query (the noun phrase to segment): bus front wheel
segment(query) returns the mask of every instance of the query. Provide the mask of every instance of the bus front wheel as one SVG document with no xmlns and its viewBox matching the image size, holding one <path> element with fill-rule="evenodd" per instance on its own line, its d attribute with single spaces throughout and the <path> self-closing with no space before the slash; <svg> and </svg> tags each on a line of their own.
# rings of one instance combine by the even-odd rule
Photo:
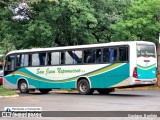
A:
<svg viewBox="0 0 160 120">
<path fill-rule="evenodd" d="M 79 81 L 77 85 L 77 88 L 80 94 L 85 95 L 89 95 L 93 94 L 94 90 L 90 88 L 88 81 L 85 79 L 83 79 Z"/>
<path fill-rule="evenodd" d="M 50 91 L 52 90 L 50 89 L 39 89 L 39 90 L 42 94 L 46 94 Z"/>
<path fill-rule="evenodd" d="M 18 85 L 18 88 L 21 93 L 29 93 L 28 85 L 26 81 L 25 80 L 21 80 Z"/>
</svg>

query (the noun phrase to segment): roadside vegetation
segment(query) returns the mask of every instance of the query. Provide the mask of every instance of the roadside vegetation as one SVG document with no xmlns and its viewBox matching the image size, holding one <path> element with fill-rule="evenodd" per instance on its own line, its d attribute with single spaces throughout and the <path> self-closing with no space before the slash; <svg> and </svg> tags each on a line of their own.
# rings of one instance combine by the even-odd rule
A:
<svg viewBox="0 0 160 120">
<path fill-rule="evenodd" d="M 76 45 L 98 43 L 104 43 L 114 41 L 121 41 L 140 40 L 151 41 L 157 43 L 159 35 L 160 27 L 160 0 L 33 0 L 24 0 L 23 2 L 20 0 L 1 0 L 0 3 L 0 43 L 1 44 L 0 49 L 4 51 L 5 55 L 9 51 L 15 49 L 23 49 L 39 47 L 48 47 L 61 46 Z"/>
<path fill-rule="evenodd" d="M 7 89 L 5 89 L 1 84 L 0 89 L 0 96 L 7 96 L 16 95 L 16 91 L 15 90 Z"/>
</svg>

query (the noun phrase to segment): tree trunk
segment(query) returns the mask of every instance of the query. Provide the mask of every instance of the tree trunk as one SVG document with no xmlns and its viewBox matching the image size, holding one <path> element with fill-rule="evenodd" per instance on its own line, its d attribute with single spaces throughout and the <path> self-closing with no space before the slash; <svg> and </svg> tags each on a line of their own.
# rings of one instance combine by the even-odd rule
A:
<svg viewBox="0 0 160 120">
<path fill-rule="evenodd" d="M 157 72 L 158 72 L 157 75 L 158 73 L 158 77 L 157 80 L 158 78 L 157 85 L 158 86 L 160 86 L 160 43 L 158 43 L 156 44 L 157 48 L 157 69 L 158 67 Z"/>
</svg>

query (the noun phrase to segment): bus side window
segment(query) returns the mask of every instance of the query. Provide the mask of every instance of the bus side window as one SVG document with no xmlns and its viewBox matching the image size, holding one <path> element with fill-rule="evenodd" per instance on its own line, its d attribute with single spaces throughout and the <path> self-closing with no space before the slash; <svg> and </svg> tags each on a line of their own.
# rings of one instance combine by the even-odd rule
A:
<svg viewBox="0 0 160 120">
<path fill-rule="evenodd" d="M 82 57 L 83 53 L 82 55 L 83 51 L 82 50 L 79 50 L 75 51 L 75 52 L 73 56 L 74 62 L 74 64 L 82 63 Z"/>
<path fill-rule="evenodd" d="M 22 54 L 21 61 L 20 67 L 21 66 L 30 66 L 31 60 L 31 55 L 27 54 Z"/>
<path fill-rule="evenodd" d="M 88 49 L 90 50 L 84 50 L 84 63 L 95 63 L 95 50 L 94 50 Z"/>
<path fill-rule="evenodd" d="M 46 53 L 40 53 L 38 54 L 40 65 L 46 65 Z"/>
<path fill-rule="evenodd" d="M 119 61 L 122 62 L 120 61 L 124 62 L 122 61 L 128 61 L 128 48 L 126 47 L 120 47 L 119 50 Z"/>
<path fill-rule="evenodd" d="M 117 61 L 117 49 L 115 48 L 104 48 L 103 51 L 103 62 L 108 62 L 112 63 Z"/>
<path fill-rule="evenodd" d="M 59 65 L 60 61 L 60 53 L 58 52 L 49 52 L 48 54 L 48 58 L 47 59 L 48 65 Z"/>
<path fill-rule="evenodd" d="M 65 60 L 66 58 L 65 64 L 73 64 L 82 63 L 82 51 L 78 50 L 80 51 L 76 50 L 78 51 L 67 51 L 66 53 L 66 57 Z"/>
<path fill-rule="evenodd" d="M 101 61 L 101 57 L 102 53 L 101 49 L 96 49 L 96 63 L 100 63 Z"/>
<path fill-rule="evenodd" d="M 103 51 L 103 62 L 109 62 L 109 48 L 104 48 Z"/>
<path fill-rule="evenodd" d="M 32 60 L 32 66 L 39 66 L 40 64 L 39 55 L 37 53 L 33 53 L 32 56 L 31 60 L 32 58 L 31 62 Z"/>
<path fill-rule="evenodd" d="M 23 55 L 16 55 L 16 67 L 20 67 L 21 63 L 21 56 Z"/>
<path fill-rule="evenodd" d="M 109 48 L 109 62 L 111 62 L 112 63 L 117 61 L 117 49 L 115 48 Z"/>
<path fill-rule="evenodd" d="M 66 59 L 65 64 L 73 64 L 74 58 L 73 60 L 74 52 L 75 51 L 66 51 L 65 58 Z"/>
</svg>

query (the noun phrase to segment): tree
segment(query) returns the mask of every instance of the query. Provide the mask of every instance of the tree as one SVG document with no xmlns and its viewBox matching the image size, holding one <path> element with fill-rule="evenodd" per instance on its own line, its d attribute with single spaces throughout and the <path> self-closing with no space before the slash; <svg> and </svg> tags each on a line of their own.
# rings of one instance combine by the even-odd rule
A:
<svg viewBox="0 0 160 120">
<path fill-rule="evenodd" d="M 89 0 L 92 5 L 93 5 L 96 12 L 94 12 L 94 16 L 95 15 L 98 22 L 98 23 L 97 27 L 93 30 L 93 34 L 99 43 L 100 42 L 108 42 L 112 41 L 112 30 L 111 25 L 114 24 L 115 24 L 123 18 L 124 11 L 131 5 L 133 0 Z"/>
<path fill-rule="evenodd" d="M 22 49 L 36 47 L 48 47 L 59 46 L 74 45 L 96 43 L 100 43 L 113 41 L 126 40 L 145 40 L 156 41 L 156 38 L 160 30 L 159 19 L 160 8 L 159 2 L 160 0 L 82 0 L 32 0 L 26 0 L 27 5 L 28 3 L 30 14 L 29 19 L 17 20 L 12 19 L 14 15 L 11 10 L 8 9 L 10 5 L 14 8 L 19 5 L 19 0 L 11 1 L 13 0 L 1 0 L 0 5 L 0 42 L 4 42 L 9 43 L 14 45 L 16 49 Z"/>
<path fill-rule="evenodd" d="M 12 23 L 11 21 L 11 17 L 10 17 L 12 13 L 11 12 L 7 7 L 7 3 L 10 1 L 1 1 L 0 4 L 0 27 L 1 25 L 0 30 L 0 55 L 2 55 L 2 57 L 0 57 L 0 61 L 2 61 L 4 56 L 11 50 L 14 50 L 15 48 L 14 43 L 13 45 L 14 38 L 11 33 L 14 30 L 11 27 Z"/>
<path fill-rule="evenodd" d="M 43 1 L 43 0 L 37 4 L 34 5 L 34 13 L 36 17 L 33 19 L 42 19 L 46 21 L 52 29 L 53 37 L 52 41 L 56 41 L 54 42 L 59 46 L 69 45 L 82 44 L 90 43 L 95 41 L 96 40 L 92 34 L 92 30 L 96 27 L 97 23 L 97 21 L 93 13 L 94 13 L 94 9 L 93 9 L 88 1 L 89 0 L 78 1 L 80 0 L 62 0 L 64 1 L 53 0 L 49 2 L 47 1 Z"/>
<path fill-rule="evenodd" d="M 13 36 L 11 40 L 14 45 L 15 45 L 16 49 L 20 49 L 36 47 L 44 47 L 63 46 L 67 45 L 86 44 L 96 42 L 96 40 L 92 33 L 93 29 L 95 28 L 97 24 L 97 20 L 94 16 L 94 10 L 88 1 L 89 0 L 78 1 L 80 0 L 51 0 L 49 1 L 44 0 L 36 2 L 35 2 L 31 4 L 30 5 L 31 16 L 29 20 L 11 20 L 13 19 L 8 20 L 9 24 L 6 24 L 9 26 L 10 30 L 8 30 L 4 33 L 8 33 Z M 12 18 L 11 12 L 9 18 Z M 5 39 L 6 36 L 3 36 L 2 39 Z"/>
<path fill-rule="evenodd" d="M 157 19 L 159 15 L 160 11 L 160 0 L 135 0 L 132 5 L 132 6 L 128 8 L 124 14 L 123 19 L 116 24 L 111 26 L 113 29 L 115 34 L 114 34 L 112 38 L 114 41 L 125 40 L 144 40 L 156 42 L 159 34 L 160 28 L 160 23 L 158 19 Z"/>
</svg>

